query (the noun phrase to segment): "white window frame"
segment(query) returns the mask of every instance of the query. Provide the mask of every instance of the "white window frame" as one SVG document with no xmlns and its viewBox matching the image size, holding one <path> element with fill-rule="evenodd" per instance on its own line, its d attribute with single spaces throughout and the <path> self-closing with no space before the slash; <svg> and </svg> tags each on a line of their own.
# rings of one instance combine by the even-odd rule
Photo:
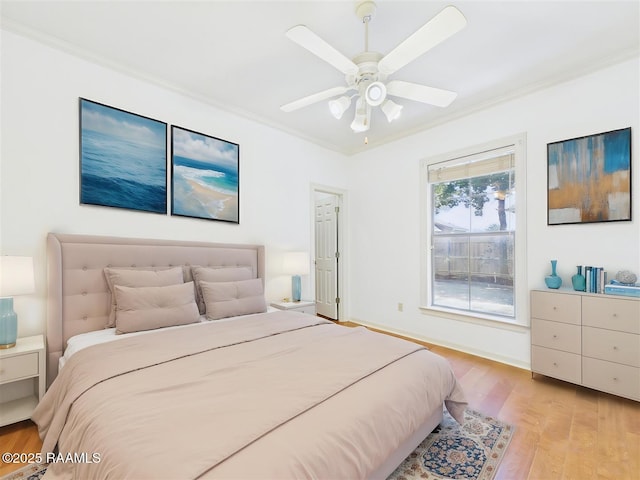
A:
<svg viewBox="0 0 640 480">
<path fill-rule="evenodd" d="M 420 308 L 425 313 L 484 324 L 497 322 L 504 326 L 528 326 L 527 304 L 528 300 L 526 270 L 526 132 L 496 140 L 455 151 L 430 157 L 420 162 L 420 191 L 421 281 L 420 289 L 421 291 Z M 434 306 L 431 291 L 431 257 L 433 210 L 430 185 L 428 181 L 429 166 L 434 164 L 505 148 L 513 146 L 515 165 L 516 217 L 514 267 L 514 318 L 461 310 L 438 306 Z"/>
</svg>

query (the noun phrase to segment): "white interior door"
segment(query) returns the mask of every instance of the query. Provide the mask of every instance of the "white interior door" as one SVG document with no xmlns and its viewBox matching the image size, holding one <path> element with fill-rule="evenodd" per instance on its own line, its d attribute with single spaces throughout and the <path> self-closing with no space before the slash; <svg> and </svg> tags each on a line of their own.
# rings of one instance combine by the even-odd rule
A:
<svg viewBox="0 0 640 480">
<path fill-rule="evenodd" d="M 317 313 L 331 319 L 337 320 L 339 304 L 338 293 L 338 271 L 339 263 L 338 226 L 339 204 L 337 195 L 320 195 L 315 200 L 315 274 L 316 296 L 316 309 Z"/>
</svg>

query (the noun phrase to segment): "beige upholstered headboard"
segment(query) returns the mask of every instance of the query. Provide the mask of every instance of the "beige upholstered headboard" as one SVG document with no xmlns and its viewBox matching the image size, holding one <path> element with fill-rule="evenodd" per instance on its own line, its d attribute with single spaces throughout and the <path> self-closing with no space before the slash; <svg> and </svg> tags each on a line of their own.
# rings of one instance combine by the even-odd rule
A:
<svg viewBox="0 0 640 480">
<path fill-rule="evenodd" d="M 251 268 L 255 278 L 264 278 L 264 247 L 259 245 L 225 244 L 80 235 L 49 233 L 47 240 L 48 279 L 47 338 L 47 385 L 51 384 L 58 372 L 58 361 L 64 351 L 68 339 L 75 335 L 104 328 L 109 314 L 110 304 L 110 295 L 103 271 L 104 267 L 166 267 L 182 265 L 197 265 L 214 267 L 246 266 Z"/>
</svg>

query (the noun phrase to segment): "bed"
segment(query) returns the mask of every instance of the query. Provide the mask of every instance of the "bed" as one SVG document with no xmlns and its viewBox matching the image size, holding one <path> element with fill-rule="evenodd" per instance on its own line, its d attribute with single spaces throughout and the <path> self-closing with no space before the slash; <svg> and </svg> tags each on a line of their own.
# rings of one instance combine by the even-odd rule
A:
<svg viewBox="0 0 640 480">
<path fill-rule="evenodd" d="M 64 461 L 51 464 L 45 478 L 386 478 L 442 420 L 443 404 L 456 419 L 461 419 L 467 402 L 446 360 L 418 345 L 362 328 L 346 328 L 315 316 L 289 311 L 267 311 L 263 296 L 265 261 L 263 246 L 89 236 L 51 233 L 47 239 L 48 265 L 47 382 L 50 387 L 32 417 L 43 440 L 43 453 L 56 452 Z M 183 281 L 168 285 L 111 285 L 116 271 L 135 278 L 167 278 L 179 268 Z M 214 275 L 213 282 L 204 281 L 203 272 Z M 240 272 L 250 278 L 227 279 Z"/>
</svg>

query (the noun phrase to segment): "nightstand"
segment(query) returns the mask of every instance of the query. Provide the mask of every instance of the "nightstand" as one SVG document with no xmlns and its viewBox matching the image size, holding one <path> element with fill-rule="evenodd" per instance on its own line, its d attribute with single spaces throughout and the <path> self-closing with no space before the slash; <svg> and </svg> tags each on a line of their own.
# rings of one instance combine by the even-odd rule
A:
<svg viewBox="0 0 640 480">
<path fill-rule="evenodd" d="M 42 335 L 18 338 L 15 347 L 0 350 L 0 427 L 30 418 L 33 411 L 45 392 L 45 350 L 44 339 Z"/>
<path fill-rule="evenodd" d="M 280 310 L 284 310 L 300 312 L 315 315 L 316 311 L 315 302 L 302 300 L 298 302 L 274 302 L 269 305 Z"/>
</svg>

